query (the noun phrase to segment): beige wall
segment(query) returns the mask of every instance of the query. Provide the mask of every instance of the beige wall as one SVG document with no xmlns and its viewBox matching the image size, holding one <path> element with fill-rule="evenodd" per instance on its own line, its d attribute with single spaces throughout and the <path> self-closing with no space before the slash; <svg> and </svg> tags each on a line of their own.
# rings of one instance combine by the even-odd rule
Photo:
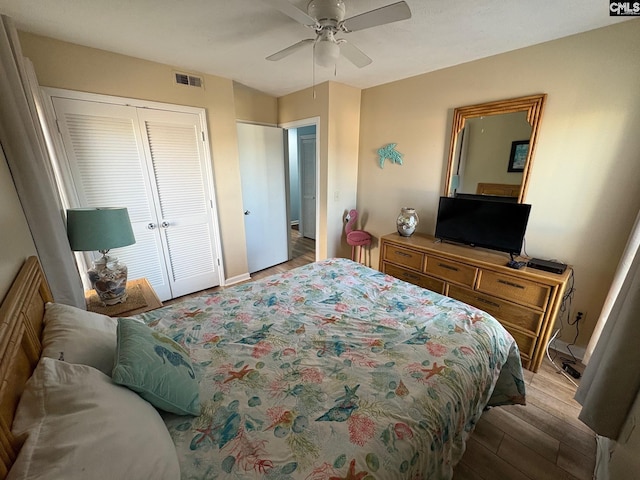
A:
<svg viewBox="0 0 640 480">
<path fill-rule="evenodd" d="M 226 279 L 247 273 L 247 267 L 239 165 L 238 160 L 237 139 L 233 84 L 231 80 L 204 74 L 204 89 L 176 85 L 173 80 L 174 67 L 76 45 L 21 32 L 20 37 L 24 55 L 32 59 L 40 85 L 52 87 L 205 108 L 207 116 L 221 235 L 221 240 Z"/>
<path fill-rule="evenodd" d="M 319 186 L 318 197 L 318 208 L 316 214 L 318 218 L 318 229 L 316 233 L 316 254 L 319 259 L 327 258 L 328 254 L 327 237 L 327 180 L 328 162 L 327 158 L 328 146 L 327 142 L 329 82 L 316 86 L 312 89 L 306 89 L 278 98 L 278 125 L 316 117 L 320 117 L 320 123 L 316 132 L 316 137 L 319 144 L 319 153 L 318 166 L 319 178 L 316 182 Z"/>
<path fill-rule="evenodd" d="M 277 98 L 263 93 L 237 82 L 233 82 L 236 120 L 267 125 L 277 125 L 278 119 L 278 109 Z"/>
<path fill-rule="evenodd" d="M 344 219 L 349 210 L 357 206 L 358 153 L 360 129 L 360 116 L 361 90 L 356 88 L 337 83 L 330 83 L 328 122 L 328 149 L 327 214 L 328 253 L 331 257 L 350 257 L 351 253 L 344 234 Z M 367 216 L 361 216 L 357 224 L 357 228 L 365 229 Z"/>
<path fill-rule="evenodd" d="M 370 216 L 366 228 L 377 237 L 395 230 L 395 221 L 401 206 L 416 207 L 421 219 L 418 231 L 434 234 L 438 198 L 442 193 L 452 114 L 455 107 L 539 93 L 548 93 L 526 202 L 533 204 L 526 240 L 526 251 L 531 256 L 557 259 L 574 265 L 576 290 L 571 310 L 588 312 L 576 344 L 586 346 L 632 225 L 640 207 L 640 96 L 637 89 L 640 76 L 640 19 L 632 21 L 365 90 L 362 95 L 357 205 L 361 213 Z M 397 150 L 404 154 L 404 166 L 386 163 L 383 170 L 378 166 L 375 151 L 386 143 L 397 143 Z M 565 327 L 561 339 L 571 342 L 576 329 Z M 378 252 L 375 248 L 373 261 L 376 266 Z"/>
<path fill-rule="evenodd" d="M 0 227 L 2 231 L 0 243 L 0 302 L 4 297 L 27 256 L 36 255 L 36 250 L 14 185 L 5 157 L 0 147 Z"/>
<path fill-rule="evenodd" d="M 315 99 L 313 89 L 307 89 L 279 98 L 278 103 L 279 123 L 282 124 L 315 117 L 321 117 L 317 138 L 320 143 L 318 208 L 319 228 L 316 237 L 317 258 L 340 257 L 350 257 L 350 251 L 343 234 L 344 218 L 349 210 L 356 207 L 356 192 L 358 169 L 358 143 L 360 123 L 360 89 L 333 82 L 327 82 L 315 87 Z"/>
</svg>

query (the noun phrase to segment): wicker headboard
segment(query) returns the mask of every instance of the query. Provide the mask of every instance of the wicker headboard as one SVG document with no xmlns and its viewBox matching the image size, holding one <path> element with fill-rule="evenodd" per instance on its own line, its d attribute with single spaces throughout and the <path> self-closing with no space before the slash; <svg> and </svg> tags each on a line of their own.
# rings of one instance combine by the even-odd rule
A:
<svg viewBox="0 0 640 480">
<path fill-rule="evenodd" d="M 17 405 L 26 382 L 35 368 L 41 353 L 41 336 L 46 302 L 52 302 L 53 298 L 37 258 L 29 257 L 25 262 L 0 307 L 0 480 L 5 478 L 21 447 L 23 439 L 15 438 L 10 432 Z"/>
<path fill-rule="evenodd" d="M 478 183 L 477 185 L 476 194 L 489 195 L 493 195 L 511 197 L 519 197 L 521 189 L 522 188 L 520 184 L 508 184 L 486 183 Z"/>
</svg>

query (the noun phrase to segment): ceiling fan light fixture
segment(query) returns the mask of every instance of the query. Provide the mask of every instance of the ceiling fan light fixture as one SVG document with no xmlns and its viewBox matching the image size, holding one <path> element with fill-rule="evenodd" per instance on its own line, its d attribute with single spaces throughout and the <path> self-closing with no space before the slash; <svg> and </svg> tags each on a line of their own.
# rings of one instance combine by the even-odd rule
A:
<svg viewBox="0 0 640 480">
<path fill-rule="evenodd" d="M 358 68 L 362 68 L 372 63 L 372 59 L 354 45 L 343 39 L 336 40 L 335 35 L 345 33 L 362 30 L 411 18 L 411 11 L 407 3 L 403 0 L 353 16 L 345 18 L 347 9 L 345 0 L 310 0 L 307 6 L 307 13 L 295 6 L 288 0 L 262 0 L 301 24 L 314 30 L 317 38 L 302 40 L 267 57 L 267 60 L 275 61 L 287 57 L 306 45 L 313 42 L 313 49 L 314 65 L 325 67 L 335 67 L 339 57 L 342 56 Z"/>
<path fill-rule="evenodd" d="M 339 46 L 336 42 L 325 40 L 319 40 L 315 45 L 315 63 L 320 66 L 325 67 L 331 67 L 335 65 L 340 54 L 340 50 Z"/>
</svg>

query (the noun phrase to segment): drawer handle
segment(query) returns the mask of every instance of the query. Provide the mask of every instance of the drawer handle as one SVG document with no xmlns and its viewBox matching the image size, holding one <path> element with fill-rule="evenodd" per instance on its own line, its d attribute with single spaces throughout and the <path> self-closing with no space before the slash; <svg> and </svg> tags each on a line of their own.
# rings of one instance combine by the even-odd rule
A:
<svg viewBox="0 0 640 480">
<path fill-rule="evenodd" d="M 508 281 L 500 279 L 498 279 L 498 282 L 502 284 L 510 286 L 521 289 L 525 289 L 525 286 Z"/>
<path fill-rule="evenodd" d="M 395 253 L 396 255 L 406 257 L 412 257 L 412 255 L 408 253 L 396 250 Z"/>
<path fill-rule="evenodd" d="M 459 269 L 450 265 L 445 264 L 441 263 L 439 263 L 438 266 L 439 266 L 446 269 L 454 271 L 459 271 Z"/>
<path fill-rule="evenodd" d="M 481 297 L 476 297 L 476 300 L 481 303 L 482 303 L 495 307 L 499 309 L 500 307 L 500 305 L 496 303 Z"/>
<path fill-rule="evenodd" d="M 403 277 L 409 279 L 417 280 L 420 278 L 417 275 L 408 273 L 404 272 L 406 273 L 403 273 Z"/>
</svg>

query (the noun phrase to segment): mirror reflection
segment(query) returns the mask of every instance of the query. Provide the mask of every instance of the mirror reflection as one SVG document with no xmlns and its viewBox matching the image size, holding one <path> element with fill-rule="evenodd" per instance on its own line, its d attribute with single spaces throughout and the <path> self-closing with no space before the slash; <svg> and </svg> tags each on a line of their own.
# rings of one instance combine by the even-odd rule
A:
<svg viewBox="0 0 640 480">
<path fill-rule="evenodd" d="M 466 107 L 457 108 L 454 113 L 448 168 L 444 196 L 452 196 L 490 195 L 508 197 L 504 199 L 522 202 L 526 191 L 542 109 L 546 95 L 532 96 Z"/>
</svg>

